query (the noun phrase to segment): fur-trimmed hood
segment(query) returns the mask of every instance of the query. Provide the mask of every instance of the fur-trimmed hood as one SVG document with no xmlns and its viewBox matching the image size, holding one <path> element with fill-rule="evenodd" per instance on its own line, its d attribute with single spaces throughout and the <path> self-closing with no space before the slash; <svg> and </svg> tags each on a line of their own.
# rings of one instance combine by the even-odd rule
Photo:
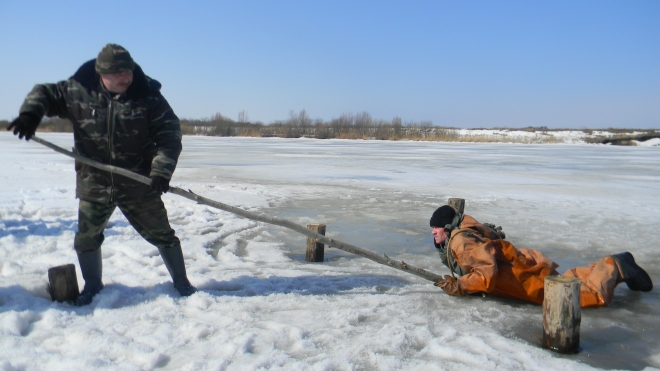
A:
<svg viewBox="0 0 660 371">
<path fill-rule="evenodd" d="M 140 66 L 136 62 L 133 74 L 133 81 L 125 93 L 128 98 L 135 99 L 143 98 L 147 96 L 151 93 L 159 92 L 162 85 L 158 81 L 146 76 Z M 100 79 L 100 75 L 96 72 L 95 67 L 96 59 L 92 59 L 84 63 L 71 78 L 86 88 L 92 90 L 101 90 Z"/>
</svg>

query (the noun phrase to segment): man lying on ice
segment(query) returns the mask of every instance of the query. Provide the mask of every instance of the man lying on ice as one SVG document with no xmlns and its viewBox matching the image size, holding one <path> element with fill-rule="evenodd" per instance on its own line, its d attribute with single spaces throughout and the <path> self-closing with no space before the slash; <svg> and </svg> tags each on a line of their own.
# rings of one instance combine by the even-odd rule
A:
<svg viewBox="0 0 660 371">
<path fill-rule="evenodd" d="M 458 278 L 451 275 L 445 275 L 445 279 L 434 284 L 450 295 L 459 296 L 476 293 L 489 293 L 494 295 L 525 300 L 541 304 L 544 296 L 544 278 L 550 275 L 558 275 L 556 269 L 558 265 L 538 251 L 522 248 L 516 248 L 509 242 L 503 239 L 503 235 L 489 225 L 481 224 L 469 215 L 457 214 L 451 206 L 445 205 L 435 211 L 430 220 L 435 245 L 443 262 Z M 595 307 L 608 305 L 612 300 L 615 287 L 621 282 L 625 282 L 631 290 L 647 292 L 652 290 L 653 284 L 647 272 L 637 265 L 632 255 L 628 251 L 614 255 L 605 257 L 587 267 L 574 267 L 563 274 L 567 277 L 576 277 L 582 281 L 580 292 L 581 307 Z"/>
</svg>

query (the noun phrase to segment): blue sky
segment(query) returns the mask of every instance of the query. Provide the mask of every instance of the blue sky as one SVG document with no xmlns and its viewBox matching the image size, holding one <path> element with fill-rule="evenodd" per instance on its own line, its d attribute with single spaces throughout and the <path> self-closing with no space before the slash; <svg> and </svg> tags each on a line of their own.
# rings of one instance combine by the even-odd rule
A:
<svg viewBox="0 0 660 371">
<path fill-rule="evenodd" d="M 312 118 L 331 119 L 347 112 L 368 112 L 375 118 L 389 120 L 398 115 L 405 121 L 431 121 L 436 125 L 471 128 L 546 126 L 553 128 L 660 128 L 660 1 L 286 1 L 18 1 L 0 0 L 0 119 L 14 118 L 23 99 L 35 83 L 54 82 L 70 77 L 83 62 L 93 58 L 107 42 L 119 43 L 128 49 L 147 74 L 163 83 L 163 93 L 180 118 L 206 118 L 218 113 L 236 120 L 240 111 L 246 110 L 251 121 L 271 122 L 286 119 L 290 112 L 305 109 Z"/>
</svg>

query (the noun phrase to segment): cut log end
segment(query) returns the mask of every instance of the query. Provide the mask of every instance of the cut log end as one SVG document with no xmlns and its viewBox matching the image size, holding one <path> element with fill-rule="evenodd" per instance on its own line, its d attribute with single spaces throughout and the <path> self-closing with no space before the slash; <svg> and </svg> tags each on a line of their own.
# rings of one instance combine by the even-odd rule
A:
<svg viewBox="0 0 660 371">
<path fill-rule="evenodd" d="M 464 212 L 465 203 L 465 199 L 459 198 L 449 198 L 447 204 L 448 205 L 452 207 L 459 214 L 463 214 Z"/>
<path fill-rule="evenodd" d="M 317 242 L 314 238 L 308 237 L 307 240 L 306 261 L 311 262 L 324 262 L 324 244 Z M 326 224 L 308 224 L 307 228 L 321 235 L 325 235 L 326 229 Z"/>
<path fill-rule="evenodd" d="M 550 276 L 545 278 L 544 290 L 543 313 L 543 346 L 559 353 L 568 354 L 579 353 L 579 337 L 581 318 L 580 293 L 581 279 L 558 276 Z"/>
<path fill-rule="evenodd" d="M 74 264 L 69 264 L 50 268 L 48 271 L 48 275 L 49 281 L 48 290 L 53 301 L 63 302 L 66 301 L 74 301 L 79 294 L 79 289 L 77 281 L 76 273 Z"/>
</svg>

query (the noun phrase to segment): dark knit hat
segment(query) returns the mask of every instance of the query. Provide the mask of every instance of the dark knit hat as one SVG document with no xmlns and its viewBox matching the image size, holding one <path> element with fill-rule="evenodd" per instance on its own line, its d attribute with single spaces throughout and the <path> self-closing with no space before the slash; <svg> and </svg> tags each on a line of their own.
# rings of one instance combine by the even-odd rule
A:
<svg viewBox="0 0 660 371">
<path fill-rule="evenodd" d="M 100 74 L 111 74 L 130 71 L 133 71 L 135 67 L 135 63 L 127 50 L 121 46 L 116 44 L 107 44 L 100 52 L 97 57 L 95 67 L 96 72 Z"/>
<path fill-rule="evenodd" d="M 451 224 L 457 212 L 452 207 L 448 205 L 444 205 L 435 210 L 430 220 L 430 226 L 435 227 L 444 228 L 446 224 Z"/>
</svg>

